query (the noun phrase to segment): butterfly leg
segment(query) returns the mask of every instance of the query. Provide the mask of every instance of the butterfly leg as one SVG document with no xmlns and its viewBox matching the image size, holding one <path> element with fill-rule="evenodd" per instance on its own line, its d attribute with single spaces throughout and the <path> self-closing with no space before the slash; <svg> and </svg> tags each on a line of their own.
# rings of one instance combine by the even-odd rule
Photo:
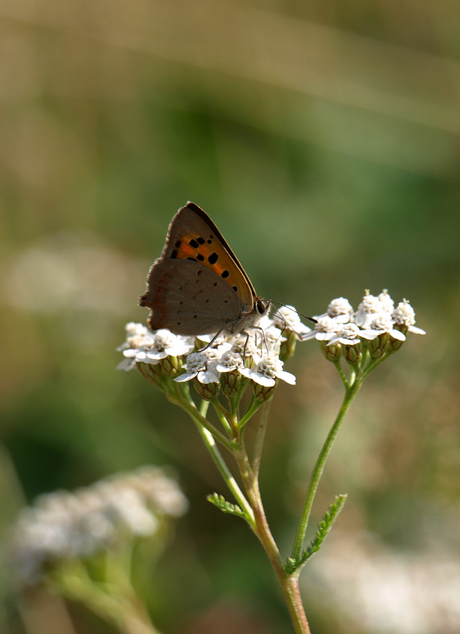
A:
<svg viewBox="0 0 460 634">
<path fill-rule="evenodd" d="M 198 352 L 202 352 L 206 350 L 211 347 L 214 342 L 219 336 L 223 331 L 224 329 L 222 328 L 215 334 L 211 341 L 202 348 L 198 350 Z"/>
</svg>

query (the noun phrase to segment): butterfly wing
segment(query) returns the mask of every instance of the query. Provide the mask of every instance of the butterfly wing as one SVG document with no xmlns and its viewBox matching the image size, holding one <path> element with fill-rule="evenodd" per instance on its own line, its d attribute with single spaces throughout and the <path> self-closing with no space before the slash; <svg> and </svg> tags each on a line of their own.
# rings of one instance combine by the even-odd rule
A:
<svg viewBox="0 0 460 634">
<path fill-rule="evenodd" d="M 151 313 L 147 322 L 152 330 L 166 328 L 175 334 L 196 336 L 216 332 L 227 327 L 231 323 L 238 321 L 240 314 L 240 305 L 236 293 L 217 274 L 193 260 L 161 259 L 155 262 L 149 275 L 148 290 L 140 300 L 141 305 L 151 307 Z"/>
<path fill-rule="evenodd" d="M 230 247 L 216 226 L 207 214 L 200 207 L 189 201 L 186 206 L 182 207 L 176 214 L 171 222 L 162 256 L 162 258 L 185 259 L 192 258 L 221 277 L 238 295 L 243 313 L 252 310 L 256 293 L 247 275 Z"/>
<path fill-rule="evenodd" d="M 147 291 L 140 299 L 140 305 L 152 308 L 149 324 L 152 329 L 167 328 L 177 334 L 191 335 L 206 334 L 217 331 L 239 321 L 242 316 L 253 313 L 256 294 L 251 282 L 231 249 L 216 226 L 205 212 L 193 203 L 189 202 L 177 212 L 170 224 L 162 256 L 152 265 L 147 281 Z"/>
</svg>

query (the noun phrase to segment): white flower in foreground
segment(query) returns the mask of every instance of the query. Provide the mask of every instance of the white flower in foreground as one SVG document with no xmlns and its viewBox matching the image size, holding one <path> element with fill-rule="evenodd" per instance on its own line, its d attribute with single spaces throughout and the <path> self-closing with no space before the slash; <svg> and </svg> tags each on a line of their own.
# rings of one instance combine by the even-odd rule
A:
<svg viewBox="0 0 460 634">
<path fill-rule="evenodd" d="M 325 316 L 318 317 L 314 329 L 302 337 L 302 340 L 305 341 L 314 338 L 320 341 L 328 341 L 334 336 L 335 336 L 342 327 L 343 324 L 328 316 L 324 315 Z"/>
<path fill-rule="evenodd" d="M 216 367 L 217 371 L 221 373 L 231 372 L 239 369 L 243 367 L 243 361 L 241 353 L 231 350 L 224 353 Z"/>
<path fill-rule="evenodd" d="M 344 324 L 340 330 L 331 338 L 327 345 L 340 344 L 347 346 L 355 345 L 360 343 L 360 336 L 362 332 L 356 324 L 351 323 L 347 324 Z"/>
<path fill-rule="evenodd" d="M 384 313 L 373 320 L 369 329 L 361 330 L 360 334 L 364 339 L 372 340 L 381 335 L 387 333 L 392 337 L 400 341 L 405 341 L 406 337 L 400 330 L 394 330 L 394 321 L 393 321 L 390 314 Z"/>
<path fill-rule="evenodd" d="M 384 289 L 378 296 L 380 303 L 382 311 L 388 313 L 392 313 L 392 312 L 394 308 L 394 302 L 389 294 L 387 289 Z"/>
<path fill-rule="evenodd" d="M 380 313 L 384 312 L 382 308 L 382 302 L 380 302 L 379 298 L 372 295 L 370 295 L 367 291 L 356 312 L 354 322 L 360 327 L 364 329 L 368 328 L 372 322 Z"/>
<path fill-rule="evenodd" d="M 153 339 L 153 345 L 146 354 L 148 361 L 153 364 L 157 363 L 162 359 L 168 356 L 180 356 L 190 353 L 194 348 L 194 339 L 191 337 L 185 337 L 173 334 L 168 329 L 161 329 L 156 332 Z"/>
<path fill-rule="evenodd" d="M 172 334 L 169 330 L 163 329 L 159 330 L 155 333 L 150 332 L 145 326 L 131 322 L 126 326 L 127 340 L 116 350 L 123 350 L 123 354 L 125 358 L 116 368 L 128 371 L 134 367 L 136 362 L 147 363 L 152 365 L 156 365 L 163 359 L 169 356 L 179 356 L 189 353 L 194 347 L 194 339 L 190 337 L 184 337 Z"/>
<path fill-rule="evenodd" d="M 238 355 L 242 358 L 250 358 L 257 353 L 258 348 L 257 344 L 259 340 L 262 341 L 264 334 L 253 328 L 248 335 L 239 333 L 234 339 L 231 349 L 230 351 Z"/>
<path fill-rule="evenodd" d="M 242 375 L 265 387 L 271 387 L 275 385 L 276 379 L 280 379 L 292 385 L 295 385 L 296 379 L 294 375 L 283 370 L 283 363 L 276 354 L 270 353 L 264 356 L 254 355 L 254 360 L 256 364 L 254 368 L 242 368 L 239 370 Z"/>
<path fill-rule="evenodd" d="M 224 332 L 217 335 L 213 334 L 201 335 L 197 337 L 198 341 L 198 348 L 203 348 L 201 341 L 206 345 L 206 349 L 217 349 L 221 354 L 230 349 L 232 345 L 235 335 L 228 334 Z"/>
<path fill-rule="evenodd" d="M 178 382 L 185 382 L 197 378 L 200 383 L 204 384 L 215 383 L 219 383 L 220 372 L 216 369 L 220 359 L 221 355 L 219 351 L 212 348 L 199 352 L 192 353 L 187 356 L 187 360 L 183 367 L 186 372 L 173 379 Z"/>
<path fill-rule="evenodd" d="M 408 331 L 417 334 L 426 334 L 424 330 L 414 326 L 415 322 L 415 312 L 414 310 L 407 300 L 403 300 L 403 302 L 400 302 L 397 307 L 392 313 L 392 317 L 396 325 L 404 327 L 407 327 Z"/>
<path fill-rule="evenodd" d="M 273 317 L 273 323 L 282 331 L 289 330 L 298 335 L 300 339 L 309 332 L 311 329 L 302 323 L 299 315 L 293 306 L 285 305 L 277 310 Z"/>
<path fill-rule="evenodd" d="M 347 323 L 352 320 L 353 314 L 353 308 L 349 302 L 347 298 L 340 297 L 332 300 L 328 306 L 327 312 L 319 316 L 315 317 L 318 320 L 327 317 L 334 319 L 335 322 L 340 323 Z"/>
<path fill-rule="evenodd" d="M 144 325 L 131 322 L 125 326 L 127 337 L 125 342 L 116 349 L 122 351 L 125 358 L 117 367 L 117 369 L 128 371 L 134 367 L 137 361 L 146 362 L 147 356 L 147 351 L 154 345 L 154 335 Z"/>
</svg>

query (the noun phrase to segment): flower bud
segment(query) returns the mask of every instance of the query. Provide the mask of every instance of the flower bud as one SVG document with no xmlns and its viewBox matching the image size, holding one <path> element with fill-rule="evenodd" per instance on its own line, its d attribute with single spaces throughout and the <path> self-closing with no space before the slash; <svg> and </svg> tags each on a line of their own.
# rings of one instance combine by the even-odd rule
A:
<svg viewBox="0 0 460 634">
<path fill-rule="evenodd" d="M 205 400 L 210 401 L 217 397 L 219 393 L 220 389 L 220 384 L 215 382 L 207 383 L 202 383 L 196 379 L 193 379 L 193 384 L 196 392 Z"/>
<path fill-rule="evenodd" d="M 278 382 L 278 380 L 275 380 L 275 385 L 267 387 L 253 381 L 253 393 L 256 399 L 261 402 L 265 402 L 270 400 L 273 396 Z"/>
<path fill-rule="evenodd" d="M 373 358 L 380 358 L 384 356 L 388 349 L 390 344 L 390 337 L 389 333 L 383 333 L 372 340 L 368 342 L 370 352 Z"/>
<path fill-rule="evenodd" d="M 280 355 L 279 353 L 280 358 L 283 362 L 287 360 L 292 357 L 295 351 L 296 344 L 297 340 L 297 335 L 291 331 L 287 331 L 288 336 L 286 340 L 281 342 Z"/>
<path fill-rule="evenodd" d="M 362 360 L 362 356 L 361 348 L 360 344 L 356 344 L 351 346 L 344 346 L 344 356 L 347 362 L 352 365 L 359 365 Z"/>
<path fill-rule="evenodd" d="M 179 373 L 179 371 L 182 366 L 182 358 L 175 356 L 168 356 L 161 360 L 159 365 L 161 366 L 163 371 L 165 375 L 169 376 L 171 378 L 175 378 Z"/>
<path fill-rule="evenodd" d="M 320 342 L 320 346 L 323 353 L 327 360 L 332 361 L 330 362 L 335 362 L 339 360 L 342 354 L 342 346 L 339 344 L 328 345 L 328 341 L 324 340 Z"/>
<path fill-rule="evenodd" d="M 241 376 L 237 370 L 222 373 L 220 379 L 222 391 L 228 398 L 232 398 L 236 396 L 241 383 Z"/>
<path fill-rule="evenodd" d="M 144 363 L 137 362 L 136 365 L 141 374 L 148 380 L 156 385 L 160 383 L 162 376 L 162 368 L 160 364 L 155 365 Z"/>
</svg>

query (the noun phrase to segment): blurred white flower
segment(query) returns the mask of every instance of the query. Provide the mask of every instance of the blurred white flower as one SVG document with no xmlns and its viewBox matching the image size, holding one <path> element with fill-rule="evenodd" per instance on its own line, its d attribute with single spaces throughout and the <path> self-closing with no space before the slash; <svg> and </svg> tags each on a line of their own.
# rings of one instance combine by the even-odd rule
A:
<svg viewBox="0 0 460 634">
<path fill-rule="evenodd" d="M 27 586 L 39 583 L 49 566 L 61 560 L 72 558 L 87 558 L 110 547 L 127 530 L 135 537 L 143 537 L 155 534 L 159 523 L 159 518 L 164 516 L 179 517 L 187 510 L 187 501 L 176 482 L 161 469 L 154 467 L 145 467 L 133 473 L 116 475 L 98 482 L 87 488 L 80 489 L 73 493 L 61 491 L 40 496 L 32 507 L 27 507 L 21 511 L 11 531 L 7 549 L 12 570 L 19 584 Z"/>
<path fill-rule="evenodd" d="M 353 631 L 353 618 L 358 630 L 380 634 L 453 634 L 460 631 L 460 562 L 448 553 L 443 553 L 438 543 L 435 550 L 416 554 L 393 551 L 376 541 L 376 537 L 353 538 L 335 533 L 331 536 L 327 548 L 322 550 L 322 557 L 312 559 L 311 570 L 316 581 L 315 591 L 320 608 L 336 607 L 347 615 L 348 629 Z M 304 589 L 308 591 L 311 579 L 307 575 L 301 579 Z"/>
</svg>

